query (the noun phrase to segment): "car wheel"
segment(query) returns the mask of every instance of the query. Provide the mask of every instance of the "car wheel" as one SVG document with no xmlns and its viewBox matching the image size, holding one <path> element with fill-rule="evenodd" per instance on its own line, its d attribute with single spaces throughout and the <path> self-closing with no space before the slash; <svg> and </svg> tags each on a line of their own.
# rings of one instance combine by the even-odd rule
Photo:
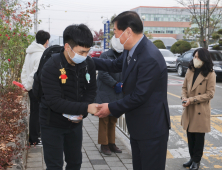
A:
<svg viewBox="0 0 222 170">
<path fill-rule="evenodd" d="M 178 74 L 180 77 L 184 76 L 184 71 L 182 66 L 180 65 L 179 65 L 177 70 Z"/>
</svg>

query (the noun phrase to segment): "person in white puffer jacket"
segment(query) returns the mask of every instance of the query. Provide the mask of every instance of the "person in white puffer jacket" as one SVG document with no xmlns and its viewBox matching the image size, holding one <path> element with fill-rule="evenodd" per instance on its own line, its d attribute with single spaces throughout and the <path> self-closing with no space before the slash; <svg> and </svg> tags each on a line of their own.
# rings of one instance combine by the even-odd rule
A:
<svg viewBox="0 0 222 170">
<path fill-rule="evenodd" d="M 28 91 L 30 100 L 30 110 L 29 137 L 29 141 L 31 145 L 35 145 L 39 143 L 40 143 L 39 137 L 40 137 L 39 113 L 39 104 L 38 100 L 34 97 L 32 90 L 32 86 L 34 81 L 33 77 L 38 68 L 39 64 L 41 58 L 43 53 L 48 46 L 50 37 L 49 33 L 42 30 L 39 30 L 36 35 L 36 39 L 26 50 L 27 55 L 26 55 L 24 64 L 22 69 L 21 78 L 22 83 L 27 91 Z"/>
</svg>

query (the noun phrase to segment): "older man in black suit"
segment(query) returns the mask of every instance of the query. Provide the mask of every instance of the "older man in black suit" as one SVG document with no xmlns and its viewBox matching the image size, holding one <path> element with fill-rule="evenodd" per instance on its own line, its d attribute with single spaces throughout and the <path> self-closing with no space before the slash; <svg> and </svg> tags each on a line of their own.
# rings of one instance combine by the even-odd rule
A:
<svg viewBox="0 0 222 170">
<path fill-rule="evenodd" d="M 138 14 L 132 11 L 127 11 L 120 14 L 113 20 L 114 26 L 114 35 L 112 42 L 113 47 L 120 51 L 124 47 L 124 52 L 119 58 L 114 61 L 94 58 L 95 65 L 97 70 L 102 70 L 110 72 L 122 72 L 123 80 L 123 85 L 122 90 L 124 94 L 124 98 L 115 102 L 97 105 L 99 112 L 95 115 L 101 118 L 109 115 L 110 113 L 117 118 L 125 113 L 127 125 L 129 132 L 133 158 L 133 166 L 134 170 L 164 170 L 165 166 L 168 140 L 170 125 L 170 119 L 167 98 L 167 69 L 165 61 L 160 52 L 152 42 L 147 39 L 143 34 L 143 24 Z"/>
</svg>

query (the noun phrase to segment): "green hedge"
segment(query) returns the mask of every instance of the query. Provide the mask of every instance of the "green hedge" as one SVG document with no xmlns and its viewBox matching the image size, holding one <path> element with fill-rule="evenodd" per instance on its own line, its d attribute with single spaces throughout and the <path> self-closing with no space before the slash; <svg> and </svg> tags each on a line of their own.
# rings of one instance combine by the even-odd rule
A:
<svg viewBox="0 0 222 170">
<path fill-rule="evenodd" d="M 221 37 L 220 36 L 219 34 L 214 34 L 216 33 L 212 34 L 212 39 L 217 40 Z"/>
<path fill-rule="evenodd" d="M 220 46 L 218 45 L 214 45 L 213 48 L 213 50 L 220 50 Z"/>
<path fill-rule="evenodd" d="M 222 34 L 222 29 L 220 29 L 219 31 L 218 29 L 218 34 Z"/>
<path fill-rule="evenodd" d="M 153 42 L 155 46 L 159 49 L 166 49 L 165 45 L 164 45 L 163 41 L 159 40 L 156 40 Z"/>
<path fill-rule="evenodd" d="M 191 48 L 198 48 L 198 43 L 194 41 L 192 41 L 191 43 L 190 41 Z"/>
<path fill-rule="evenodd" d="M 189 42 L 181 40 L 182 41 L 178 41 L 172 45 L 171 50 L 171 52 L 176 53 L 182 54 L 187 51 L 191 49 L 191 44 Z"/>
</svg>

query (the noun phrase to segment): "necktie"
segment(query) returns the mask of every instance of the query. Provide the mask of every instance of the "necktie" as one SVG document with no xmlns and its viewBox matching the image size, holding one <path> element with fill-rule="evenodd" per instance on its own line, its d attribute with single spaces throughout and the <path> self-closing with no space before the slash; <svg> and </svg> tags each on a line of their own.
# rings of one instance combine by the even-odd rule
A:
<svg viewBox="0 0 222 170">
<path fill-rule="evenodd" d="M 127 60 L 128 66 L 132 57 L 129 55 L 128 55 Z"/>
</svg>

